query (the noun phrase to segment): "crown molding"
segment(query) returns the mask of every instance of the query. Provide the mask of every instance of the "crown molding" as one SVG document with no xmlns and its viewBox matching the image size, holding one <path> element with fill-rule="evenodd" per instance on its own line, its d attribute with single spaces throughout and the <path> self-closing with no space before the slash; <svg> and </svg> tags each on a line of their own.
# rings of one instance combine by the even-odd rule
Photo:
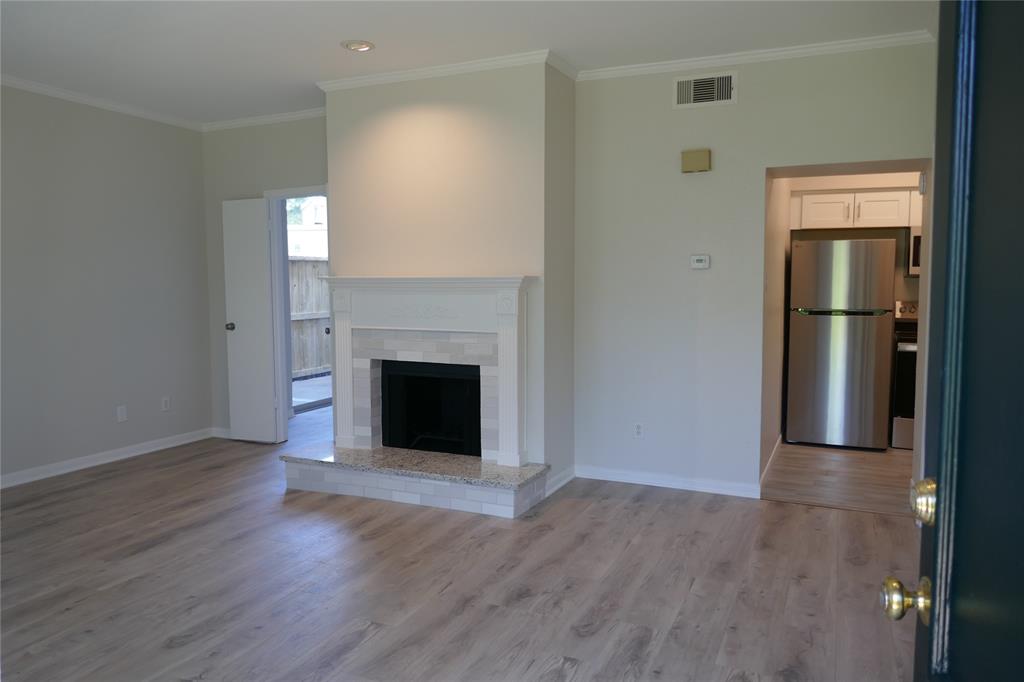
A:
<svg viewBox="0 0 1024 682">
<path fill-rule="evenodd" d="M 678 72 L 806 57 L 930 43 L 936 41 L 928 31 L 917 31 L 780 48 L 747 51 L 704 57 L 579 71 L 576 81 L 585 81 L 672 72 Z"/>
<path fill-rule="evenodd" d="M 554 52 L 549 51 L 545 62 L 572 80 L 576 81 L 579 71 L 572 64 Z"/>
<path fill-rule="evenodd" d="M 325 92 L 483 71 L 537 63 L 546 63 L 576 82 L 671 72 L 681 72 L 751 63 L 932 43 L 936 40 L 929 32 L 923 30 L 910 32 L 781 48 L 747 51 L 704 57 L 578 71 L 568 62 L 548 49 L 458 63 L 317 82 L 317 86 Z M 3 74 L 0 79 L 3 85 L 43 95 L 204 133 L 229 129 L 325 117 L 325 107 L 276 114 L 202 123 L 172 117 L 127 105 Z"/>
<path fill-rule="evenodd" d="M 0 78 L 2 85 L 39 94 L 122 114 L 196 131 L 202 131 L 202 125 L 198 123 L 155 113 L 150 111 L 79 93 L 54 87 L 40 83 L 3 74 Z"/>
<path fill-rule="evenodd" d="M 535 51 L 444 65 L 374 74 L 317 82 L 317 86 L 325 92 L 351 89 L 375 85 L 404 82 L 512 67 L 529 64 L 549 63 L 561 72 L 565 67 L 575 75 L 574 71 L 560 58 L 552 58 L 549 50 Z"/>
<path fill-rule="evenodd" d="M 220 121 L 202 124 L 201 128 L 202 132 L 210 132 L 238 128 L 304 120 L 324 117 L 326 113 L 324 106 L 311 109 L 259 116 Z"/>
</svg>

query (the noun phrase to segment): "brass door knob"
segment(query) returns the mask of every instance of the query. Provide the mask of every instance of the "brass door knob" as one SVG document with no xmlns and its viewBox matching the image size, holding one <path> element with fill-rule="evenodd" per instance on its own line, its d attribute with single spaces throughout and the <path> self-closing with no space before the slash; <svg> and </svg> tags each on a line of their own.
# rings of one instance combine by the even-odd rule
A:
<svg viewBox="0 0 1024 682">
<path fill-rule="evenodd" d="M 896 578 L 889 576 L 884 581 L 880 593 L 880 602 L 885 615 L 892 620 L 901 620 L 909 609 L 916 608 L 923 624 L 927 625 L 929 621 L 931 602 L 931 581 L 926 577 L 921 577 L 917 591 L 910 591 Z"/>
<path fill-rule="evenodd" d="M 935 522 L 936 508 L 936 483 L 934 479 L 927 478 L 912 484 L 910 492 L 910 505 L 919 526 L 933 526 Z"/>
</svg>

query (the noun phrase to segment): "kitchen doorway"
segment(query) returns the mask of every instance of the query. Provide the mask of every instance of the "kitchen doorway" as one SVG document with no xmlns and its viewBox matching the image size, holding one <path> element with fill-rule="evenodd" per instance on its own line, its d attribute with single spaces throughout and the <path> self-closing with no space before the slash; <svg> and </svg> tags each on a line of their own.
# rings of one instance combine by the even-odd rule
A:
<svg viewBox="0 0 1024 682">
<path fill-rule="evenodd" d="M 906 501 L 909 482 L 921 468 L 921 421 L 924 374 L 909 363 L 926 350 L 917 342 L 919 321 L 926 334 L 927 250 L 930 213 L 930 160 L 919 160 L 768 169 L 766 180 L 765 277 L 761 452 L 761 497 L 765 499 L 879 513 L 910 515 Z"/>
</svg>

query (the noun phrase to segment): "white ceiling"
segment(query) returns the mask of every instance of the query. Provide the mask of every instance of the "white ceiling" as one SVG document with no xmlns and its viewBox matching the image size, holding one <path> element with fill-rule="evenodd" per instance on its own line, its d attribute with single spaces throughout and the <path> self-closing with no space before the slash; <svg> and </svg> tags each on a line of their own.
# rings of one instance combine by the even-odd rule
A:
<svg viewBox="0 0 1024 682">
<path fill-rule="evenodd" d="M 454 63 L 545 49 L 580 70 L 700 57 L 923 30 L 936 34 L 937 2 L 14 2 L 2 2 L 2 71 L 6 75 L 190 123 L 212 122 L 322 107 L 324 97 L 315 82 Z M 355 54 L 338 46 L 345 39 L 368 39 L 378 46 L 372 53 Z"/>
</svg>

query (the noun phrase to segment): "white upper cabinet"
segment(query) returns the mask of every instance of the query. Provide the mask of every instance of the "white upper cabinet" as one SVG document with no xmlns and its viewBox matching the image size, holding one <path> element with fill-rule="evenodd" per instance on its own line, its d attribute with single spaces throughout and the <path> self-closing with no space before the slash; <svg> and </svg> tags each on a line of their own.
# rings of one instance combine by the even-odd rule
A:
<svg viewBox="0 0 1024 682">
<path fill-rule="evenodd" d="M 910 225 L 910 191 L 856 193 L 855 198 L 854 227 L 904 227 Z"/>
<path fill-rule="evenodd" d="M 812 194 L 803 195 L 801 210 L 801 228 L 808 229 L 859 227 L 905 227 L 911 224 L 911 192 L 907 190 L 897 191 L 846 193 Z"/>
<path fill-rule="evenodd" d="M 822 194 L 804 195 L 802 199 L 802 229 L 850 227 L 854 226 L 854 212 L 853 208 L 855 197 L 854 193 L 844 193 L 840 194 Z"/>
</svg>

